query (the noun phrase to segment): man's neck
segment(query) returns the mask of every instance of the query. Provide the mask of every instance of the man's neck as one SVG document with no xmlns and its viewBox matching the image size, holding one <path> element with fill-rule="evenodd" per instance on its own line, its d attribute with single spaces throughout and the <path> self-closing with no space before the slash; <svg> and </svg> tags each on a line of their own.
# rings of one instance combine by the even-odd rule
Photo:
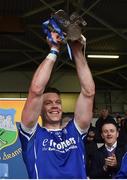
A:
<svg viewBox="0 0 127 180">
<path fill-rule="evenodd" d="M 106 148 L 110 148 L 109 149 L 113 147 L 113 148 L 117 146 L 117 141 L 114 142 L 116 143 L 110 144 L 105 144 Z"/>
<path fill-rule="evenodd" d="M 55 129 L 53 130 L 57 129 L 61 129 L 61 127 L 59 123 L 52 124 L 46 123 L 45 126 L 46 129 Z"/>
</svg>

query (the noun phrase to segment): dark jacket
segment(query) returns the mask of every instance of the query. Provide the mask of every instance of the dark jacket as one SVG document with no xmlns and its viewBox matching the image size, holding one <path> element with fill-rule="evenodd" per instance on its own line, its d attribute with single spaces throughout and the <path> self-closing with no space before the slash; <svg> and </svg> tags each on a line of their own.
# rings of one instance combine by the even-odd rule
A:
<svg viewBox="0 0 127 180">
<path fill-rule="evenodd" d="M 121 163 L 122 158 L 125 152 L 125 150 L 124 146 L 121 146 L 117 145 L 115 152 L 116 157 L 117 161 L 117 166 L 115 167 L 109 167 L 107 171 L 105 172 L 103 168 L 103 167 L 105 163 L 105 158 L 108 157 L 108 153 L 104 145 L 98 149 L 97 152 L 92 160 L 91 165 L 91 171 L 89 175 L 90 178 L 103 179 L 110 179 L 115 176 L 119 169 L 120 169 Z"/>
</svg>

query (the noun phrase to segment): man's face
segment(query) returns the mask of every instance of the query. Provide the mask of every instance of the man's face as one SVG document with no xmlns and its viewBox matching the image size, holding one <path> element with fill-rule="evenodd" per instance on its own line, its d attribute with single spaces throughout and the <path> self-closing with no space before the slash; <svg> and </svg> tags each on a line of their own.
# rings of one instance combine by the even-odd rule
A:
<svg viewBox="0 0 127 180">
<path fill-rule="evenodd" d="M 119 134 L 116 127 L 114 126 L 116 125 L 110 124 L 104 124 L 102 127 L 102 134 L 101 134 L 103 139 L 104 139 L 105 144 L 109 145 L 107 146 L 112 146 L 116 141 Z"/>
<path fill-rule="evenodd" d="M 109 115 L 109 113 L 107 109 L 103 109 L 101 112 L 101 116 L 105 118 Z"/>
<path fill-rule="evenodd" d="M 48 123 L 56 123 L 61 121 L 62 113 L 62 109 L 61 100 L 59 95 L 55 93 L 45 93 L 43 96 L 42 114 L 42 119 L 43 117 L 47 124 Z"/>
</svg>

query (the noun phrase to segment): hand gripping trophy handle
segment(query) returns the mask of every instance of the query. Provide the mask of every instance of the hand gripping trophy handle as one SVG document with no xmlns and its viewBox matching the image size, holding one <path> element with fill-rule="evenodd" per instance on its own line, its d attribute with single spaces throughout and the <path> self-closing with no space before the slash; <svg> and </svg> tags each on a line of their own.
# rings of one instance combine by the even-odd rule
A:
<svg viewBox="0 0 127 180">
<path fill-rule="evenodd" d="M 48 38 L 50 42 L 55 44 L 51 35 L 51 33 L 52 31 L 58 33 L 58 34 L 62 40 L 62 42 L 67 44 L 68 54 L 69 52 L 70 59 L 72 59 L 71 50 L 68 42 L 71 41 L 81 40 L 81 43 L 85 44 L 83 43 L 86 41 L 84 36 L 82 34 L 82 27 L 86 26 L 86 24 L 87 24 L 85 20 L 75 12 L 70 15 L 70 17 L 62 10 L 58 10 L 58 11 L 51 15 L 50 19 L 49 20 L 42 23 L 43 30 L 46 35 Z"/>
</svg>

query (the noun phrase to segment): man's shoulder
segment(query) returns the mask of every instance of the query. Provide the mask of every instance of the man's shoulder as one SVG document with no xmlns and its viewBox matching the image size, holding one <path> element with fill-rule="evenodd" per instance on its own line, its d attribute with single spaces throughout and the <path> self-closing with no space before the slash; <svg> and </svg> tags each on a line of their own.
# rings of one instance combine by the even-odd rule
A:
<svg viewBox="0 0 127 180">
<path fill-rule="evenodd" d="M 64 121 L 62 124 L 62 129 L 63 129 L 72 125 L 73 123 L 74 125 L 74 118 L 70 118 L 68 121 L 68 122 L 65 123 Z"/>
<path fill-rule="evenodd" d="M 100 147 L 99 147 L 97 152 L 100 153 L 104 153 L 106 150 L 106 148 L 104 144 Z"/>
</svg>

